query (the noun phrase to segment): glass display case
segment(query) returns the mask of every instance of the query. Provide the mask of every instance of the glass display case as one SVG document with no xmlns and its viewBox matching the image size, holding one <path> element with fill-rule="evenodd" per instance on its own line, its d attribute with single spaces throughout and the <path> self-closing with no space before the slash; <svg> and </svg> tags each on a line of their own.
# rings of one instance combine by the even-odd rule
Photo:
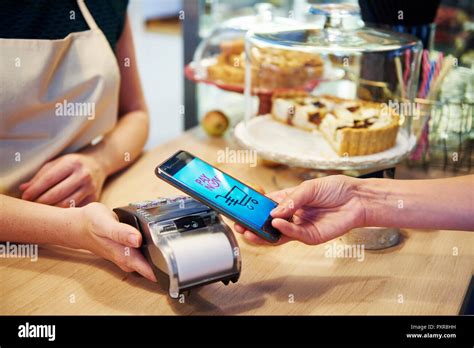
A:
<svg viewBox="0 0 474 348">
<path fill-rule="evenodd" d="M 390 166 L 399 162 L 413 149 L 425 118 L 420 117 L 413 101 L 417 91 L 422 44 L 413 36 L 366 27 L 358 18 L 358 6 L 346 4 L 312 5 L 307 23 L 289 28 L 257 28 L 247 33 L 245 47 L 246 84 L 245 89 L 246 103 L 245 120 L 238 124 L 234 133 L 239 143 L 245 147 L 257 151 L 262 158 L 284 164 L 301 167 L 323 169 L 351 170 Z M 266 95 L 269 101 L 266 105 L 255 108 L 254 97 Z"/>
<path fill-rule="evenodd" d="M 195 52 L 202 40 L 206 40 L 209 36 L 213 35 L 215 30 L 232 18 L 258 16 L 256 5 L 261 4 L 259 0 L 198 0 L 194 1 L 183 1 L 183 10 L 186 15 L 186 19 L 183 23 L 183 59 L 185 67 L 195 59 Z M 238 120 L 243 118 L 243 95 L 239 92 L 234 93 L 223 90 L 212 84 L 201 83 L 197 84 L 187 74 L 184 81 L 184 103 L 186 111 L 184 119 L 185 130 L 196 126 L 204 114 L 215 109 L 216 105 L 225 106 L 231 120 Z M 273 5 L 272 16 L 301 19 L 296 15 L 305 12 L 301 9 L 307 7 L 306 0 L 270 0 L 265 2 Z"/>
<path fill-rule="evenodd" d="M 199 99 L 201 103 L 199 113 L 201 115 L 211 110 L 218 108 L 232 119 L 238 120 L 243 118 L 244 110 L 244 99 L 242 95 L 244 91 L 246 58 L 245 57 L 245 36 L 248 31 L 259 28 L 267 31 L 290 29 L 302 23 L 290 18 L 275 16 L 275 9 L 270 3 L 260 3 L 255 5 L 254 10 L 255 14 L 233 18 L 225 21 L 214 29 L 208 37 L 201 41 L 195 52 L 192 62 L 185 67 L 185 74 L 188 79 L 201 84 L 198 92 L 200 97 Z M 300 70 L 296 66 L 293 72 L 289 73 L 288 78 L 282 80 L 279 84 L 291 87 L 292 79 L 289 78 L 291 74 L 298 74 Z M 268 105 L 269 95 L 260 95 L 262 105 Z M 313 57 L 309 54 L 307 63 L 312 64 Z M 273 59 L 278 58 L 278 52 L 273 52 Z M 313 75 L 319 72 L 316 68 Z M 261 77 L 254 81 L 262 81 Z M 287 54 L 286 50 L 281 53 Z"/>
</svg>

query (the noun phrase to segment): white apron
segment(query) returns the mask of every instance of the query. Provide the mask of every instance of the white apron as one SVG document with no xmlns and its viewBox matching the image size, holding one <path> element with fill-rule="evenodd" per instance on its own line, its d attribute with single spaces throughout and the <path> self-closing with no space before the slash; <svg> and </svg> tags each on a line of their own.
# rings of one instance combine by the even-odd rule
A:
<svg viewBox="0 0 474 348">
<path fill-rule="evenodd" d="M 83 0 L 77 0 L 80 10 L 90 29 L 85 31 L 71 33 L 66 38 L 57 40 L 0 39 L 0 194 L 19 195 L 18 184 L 29 180 L 44 163 L 59 155 L 77 151 L 111 130 L 117 121 L 120 74 L 115 56 L 106 38 L 95 22 Z"/>
</svg>

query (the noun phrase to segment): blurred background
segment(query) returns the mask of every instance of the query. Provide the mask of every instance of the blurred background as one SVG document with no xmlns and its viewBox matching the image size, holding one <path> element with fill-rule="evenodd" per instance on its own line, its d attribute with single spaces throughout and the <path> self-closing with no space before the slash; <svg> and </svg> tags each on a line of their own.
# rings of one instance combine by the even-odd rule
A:
<svg viewBox="0 0 474 348">
<path fill-rule="evenodd" d="M 192 61 L 196 48 L 201 40 L 205 39 L 214 29 L 229 18 L 255 14 L 255 5 L 263 1 L 251 0 L 130 0 L 129 11 L 135 43 L 139 68 L 146 98 L 152 116 L 151 129 L 147 150 L 179 135 L 185 130 L 197 125 L 209 102 L 214 102 L 217 95 L 210 86 L 198 85 L 184 78 L 184 66 Z M 426 39 L 425 48 L 453 55 L 459 60 L 459 64 L 474 70 L 474 0 L 442 0 L 435 17 L 435 24 Z M 328 1 L 294 0 L 274 0 L 266 2 L 273 4 L 277 16 L 288 17 L 299 17 L 311 3 L 328 3 Z M 380 2 L 390 6 L 393 1 L 387 0 Z M 347 0 L 345 2 L 357 3 L 359 1 Z M 371 1 L 363 1 L 370 5 Z"/>
<path fill-rule="evenodd" d="M 147 145 L 147 150 L 178 135 L 183 131 L 183 119 L 180 113 L 180 107 L 183 102 L 183 42 L 181 32 L 181 24 L 177 16 L 181 6 L 181 1 L 173 0 L 130 0 L 128 11 L 132 28 L 140 75 L 145 95 L 151 115 L 151 126 L 150 135 Z"/>
</svg>

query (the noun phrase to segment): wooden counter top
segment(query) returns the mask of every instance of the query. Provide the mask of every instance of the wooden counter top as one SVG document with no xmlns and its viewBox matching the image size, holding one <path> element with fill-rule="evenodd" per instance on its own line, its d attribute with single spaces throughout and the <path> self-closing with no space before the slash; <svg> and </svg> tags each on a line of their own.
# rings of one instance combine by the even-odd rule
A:
<svg viewBox="0 0 474 348">
<path fill-rule="evenodd" d="M 310 246 L 292 243 L 278 247 L 262 247 L 250 245 L 238 236 L 242 257 L 242 274 L 238 283 L 225 286 L 220 282 L 193 291 L 184 303 L 171 299 L 154 284 L 135 274 L 127 274 L 111 263 L 86 253 L 57 247 L 40 247 L 38 261 L 32 262 L 28 259 L 0 259 L 0 314 L 244 314 L 458 314 L 474 268 L 474 232 L 403 230 L 403 242 L 396 247 L 383 251 L 366 251 L 362 263 L 354 258 L 326 258 L 324 245 Z M 181 193 L 154 176 L 154 169 L 157 164 L 179 149 L 187 150 L 243 180 L 261 185 L 268 192 L 297 184 L 301 181 L 300 171 L 279 168 L 273 169 L 260 166 L 252 168 L 247 164 L 217 164 L 217 151 L 229 145 L 222 139 L 209 139 L 198 130 L 194 130 L 143 155 L 131 168 L 117 175 L 108 182 L 101 201 L 111 208 L 161 196 L 177 195 Z"/>
</svg>

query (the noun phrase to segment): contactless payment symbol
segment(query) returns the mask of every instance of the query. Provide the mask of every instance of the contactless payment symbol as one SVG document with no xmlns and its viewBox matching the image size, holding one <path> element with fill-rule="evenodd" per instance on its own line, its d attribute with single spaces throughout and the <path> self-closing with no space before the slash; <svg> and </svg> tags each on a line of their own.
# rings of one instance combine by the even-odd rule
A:
<svg viewBox="0 0 474 348">
<path fill-rule="evenodd" d="M 237 205 L 244 206 L 251 210 L 254 210 L 254 206 L 251 204 L 257 205 L 258 201 L 238 187 L 234 185 L 231 190 L 230 190 L 224 195 L 216 195 L 215 198 L 218 199 L 218 198 L 223 199 L 228 206 L 235 206 Z"/>
</svg>

